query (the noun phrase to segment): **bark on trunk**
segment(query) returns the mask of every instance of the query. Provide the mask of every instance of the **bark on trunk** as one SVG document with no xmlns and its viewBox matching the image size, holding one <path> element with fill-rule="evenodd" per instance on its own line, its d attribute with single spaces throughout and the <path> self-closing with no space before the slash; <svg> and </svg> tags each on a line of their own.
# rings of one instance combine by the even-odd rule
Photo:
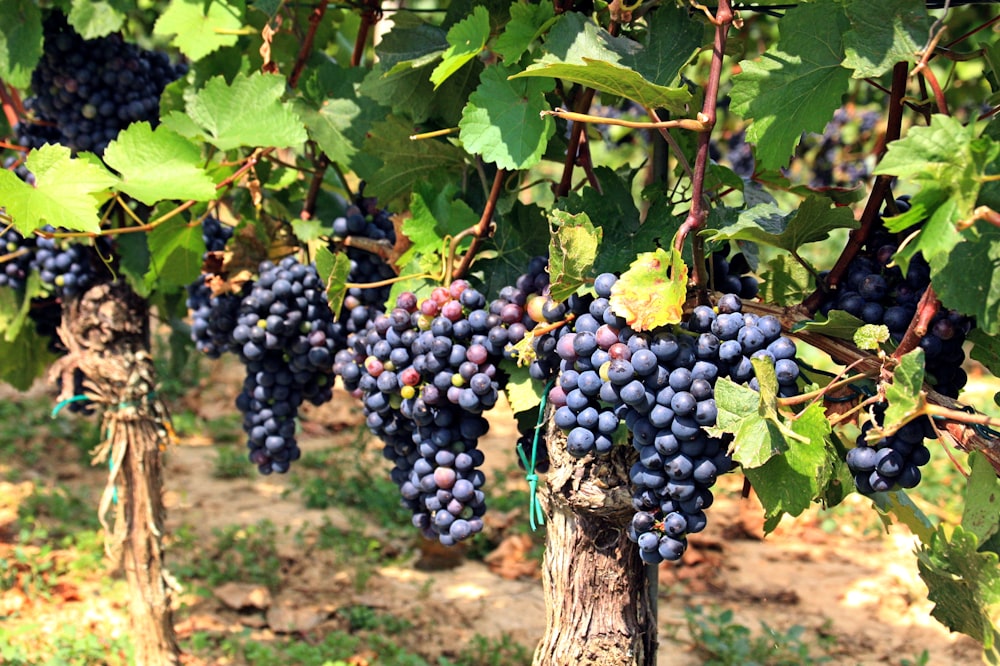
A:
<svg viewBox="0 0 1000 666">
<path fill-rule="evenodd" d="M 101 501 L 100 516 L 106 532 L 106 549 L 115 560 L 121 557 L 130 591 L 130 618 L 136 665 L 143 666 L 176 666 L 179 662 L 179 650 L 174 632 L 168 580 L 163 565 L 162 537 L 164 517 L 160 455 L 168 440 L 168 415 L 155 393 L 156 381 L 153 361 L 148 351 L 148 304 L 122 282 L 95 286 L 78 299 L 65 303 L 60 335 L 69 352 L 53 367 L 53 379 L 61 380 L 64 400 L 74 394 L 74 373 L 84 373 L 84 394 L 103 410 L 103 431 L 108 437 L 95 454 L 95 462 L 102 462 L 111 468 L 108 486 Z M 104 519 L 112 505 L 116 514 L 113 529 Z"/>
<path fill-rule="evenodd" d="M 627 538 L 627 529 L 633 513 L 627 473 L 636 456 L 630 447 L 616 447 L 608 458 L 596 459 L 591 455 L 579 461 L 566 454 L 564 436 L 550 421 L 547 437 L 551 465 L 543 498 L 546 509 L 546 547 L 542 578 L 546 605 L 546 632 L 534 655 L 534 666 L 653 666 L 656 661 L 655 599 L 650 598 L 645 566 L 640 559 L 637 546 Z"/>
</svg>

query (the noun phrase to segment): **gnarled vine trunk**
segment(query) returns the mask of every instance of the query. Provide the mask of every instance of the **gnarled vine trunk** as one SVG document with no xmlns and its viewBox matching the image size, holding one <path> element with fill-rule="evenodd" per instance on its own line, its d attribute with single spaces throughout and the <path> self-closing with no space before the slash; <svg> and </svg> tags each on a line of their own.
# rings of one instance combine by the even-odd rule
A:
<svg viewBox="0 0 1000 666">
<path fill-rule="evenodd" d="M 102 433 L 107 437 L 95 454 L 95 461 L 110 466 L 109 482 L 101 501 L 100 516 L 106 535 L 106 550 L 113 559 L 121 558 L 129 588 L 129 608 L 135 663 L 141 666 L 176 666 L 179 662 L 179 650 L 173 628 L 170 591 L 163 564 L 162 536 L 164 519 L 160 457 L 168 438 L 167 412 L 155 393 L 156 382 L 153 361 L 148 350 L 148 304 L 122 282 L 99 285 L 64 305 L 60 336 L 69 352 L 52 368 L 52 379 L 61 381 L 63 400 L 74 397 L 74 372 L 84 374 L 84 394 L 103 411 Z M 113 528 L 104 517 L 113 507 L 115 516 Z"/>
<path fill-rule="evenodd" d="M 656 662 L 655 598 L 650 598 L 645 565 L 640 559 L 637 547 L 627 538 L 627 528 L 633 513 L 629 488 L 628 470 L 634 461 L 634 451 L 629 447 L 616 447 L 609 457 L 574 459 L 565 451 L 565 436 L 550 422 L 547 439 L 551 463 L 543 499 L 546 510 L 546 548 L 543 569 L 543 582 L 546 607 L 546 632 L 534 655 L 534 666 L 653 666 Z"/>
</svg>

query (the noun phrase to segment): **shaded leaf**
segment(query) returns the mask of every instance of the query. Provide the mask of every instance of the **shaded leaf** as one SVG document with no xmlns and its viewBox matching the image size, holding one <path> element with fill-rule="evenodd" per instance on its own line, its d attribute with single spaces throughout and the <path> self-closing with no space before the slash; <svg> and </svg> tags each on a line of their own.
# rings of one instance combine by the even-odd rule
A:
<svg viewBox="0 0 1000 666">
<path fill-rule="evenodd" d="M 552 299 L 556 301 L 565 300 L 587 282 L 587 276 L 591 271 L 602 237 L 601 230 L 594 227 L 586 213 L 571 215 L 563 211 L 553 210 L 548 219 L 553 228 L 549 248 L 549 269 Z"/>
<path fill-rule="evenodd" d="M 407 200 L 415 185 L 425 182 L 440 186 L 462 171 L 465 164 L 465 152 L 448 142 L 436 140 L 413 141 L 409 138 L 412 133 L 412 126 L 401 118 L 390 115 L 386 120 L 373 124 L 364 147 L 365 151 L 377 157 L 382 161 L 382 165 L 370 178 L 366 194 L 378 197 L 383 205 Z"/>
<path fill-rule="evenodd" d="M 936 604 L 931 614 L 951 630 L 962 632 L 983 644 L 984 659 L 991 663 L 1000 663 L 1000 633 L 995 622 L 1000 613 L 1000 562 L 996 553 L 979 551 L 976 535 L 957 525 L 949 538 L 942 525 L 934 534 L 930 545 L 922 548 L 918 555 L 918 567 L 921 577 L 928 588 L 928 599 Z"/>
<path fill-rule="evenodd" d="M 0 0 L 0 14 L 4 19 L 0 24 L 0 79 L 12 86 L 22 89 L 30 86 L 32 73 L 42 54 L 43 42 L 41 12 L 35 0 Z"/>
<path fill-rule="evenodd" d="M 883 0 L 875 4 L 869 0 L 848 0 L 845 9 L 851 28 L 844 36 L 845 57 L 843 66 L 855 70 L 852 77 L 859 80 L 868 77 L 876 78 L 890 71 L 897 62 L 916 63 L 929 34 L 930 20 L 923 0 Z"/>
<path fill-rule="evenodd" d="M 832 206 L 830 200 L 817 195 L 812 195 L 802 202 L 798 210 L 786 215 L 775 204 L 760 204 L 741 212 L 734 224 L 717 229 L 710 229 L 702 232 L 706 239 L 713 242 L 728 240 L 745 240 L 765 244 L 792 252 L 797 251 L 802 245 L 827 239 L 830 231 L 842 228 L 856 229 L 859 225 L 849 208 Z"/>
<path fill-rule="evenodd" d="M 333 253 L 325 246 L 320 246 L 317 251 L 315 257 L 316 270 L 322 282 L 325 286 L 328 303 L 335 316 L 339 315 L 347 290 L 345 285 L 351 268 L 351 262 L 346 253 L 341 252 Z"/>
<path fill-rule="evenodd" d="M 145 277 L 146 288 L 161 290 L 179 289 L 185 287 L 196 279 L 201 272 L 205 245 L 200 225 L 189 226 L 185 220 L 178 216 L 168 220 L 148 233 L 148 242 L 150 257 L 150 265 Z"/>
<path fill-rule="evenodd" d="M 755 156 L 759 167 L 766 169 L 776 169 L 786 166 L 803 132 L 822 132 L 834 110 L 840 107 L 850 81 L 850 73 L 840 65 L 845 56 L 842 38 L 851 26 L 841 8 L 830 0 L 800 5 L 788 10 L 780 22 L 780 37 L 777 44 L 768 49 L 759 61 L 744 60 L 740 63 L 741 73 L 735 76 L 731 93 L 732 110 L 753 121 L 747 131 L 747 140 L 756 145 Z"/>
</svg>

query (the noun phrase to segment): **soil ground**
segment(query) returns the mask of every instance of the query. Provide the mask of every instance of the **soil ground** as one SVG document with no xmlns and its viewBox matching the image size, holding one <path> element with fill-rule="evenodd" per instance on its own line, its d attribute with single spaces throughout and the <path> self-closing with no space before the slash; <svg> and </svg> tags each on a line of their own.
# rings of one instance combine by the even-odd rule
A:
<svg viewBox="0 0 1000 666">
<path fill-rule="evenodd" d="M 218 585 L 206 596 L 188 586 L 177 597 L 177 632 L 184 641 L 195 635 L 232 636 L 263 643 L 292 635 L 312 642 L 327 631 L 346 628 L 338 610 L 362 606 L 409 622 L 391 638 L 431 661 L 480 635 L 533 646 L 544 632 L 544 605 L 536 558 L 526 552 L 535 542 L 510 528 L 512 523 L 527 521 L 524 509 L 494 516 L 491 529 L 507 535 L 486 562 L 461 551 L 440 552 L 425 545 L 408 524 L 389 529 L 362 517 L 362 534 L 386 554 L 400 553 L 404 559 L 385 566 L 371 560 L 364 570 L 329 551 L 314 547 L 315 527 L 325 524 L 348 534 L 359 525 L 357 512 L 339 507 L 306 510 L 293 475 L 224 480 L 214 476 L 217 446 L 205 433 L 190 432 L 168 451 L 165 472 L 168 535 L 186 534 L 187 558 L 210 546 L 218 531 L 270 521 L 275 525 L 281 584 L 273 594 L 260 585 Z M 696 536 L 682 566 L 664 565 L 659 569 L 659 665 L 694 666 L 709 659 L 691 638 L 685 607 L 733 611 L 731 622 L 759 631 L 763 623 L 783 633 L 799 625 L 804 643 L 822 644 L 831 664 L 915 664 L 924 650 L 931 665 L 979 663 L 979 647 L 971 640 L 948 632 L 929 616 L 931 609 L 912 554 L 917 543 L 902 526 L 886 534 L 862 499 L 833 515 L 815 510 L 781 524 L 775 533 L 761 539 L 759 509 L 740 495 L 741 479 L 724 478 L 705 533 Z M 70 593 L 35 599 L 21 591 L 0 589 L 0 613 L 6 627 L 50 628 L 68 624 L 112 637 L 128 632 L 120 582 L 103 575 L 75 582 Z M 305 453 L 335 450 L 358 456 L 360 412 L 353 398 L 340 393 L 331 404 L 307 411 L 300 443 Z M 237 369 L 221 365 L 173 408 L 209 420 L 233 412 L 232 397 L 240 382 Z M 503 477 L 514 464 L 515 427 L 507 411 L 496 410 L 491 417 L 492 431 L 480 444 L 486 454 L 488 478 Z M 19 484 L 0 482 L 0 559 L 18 546 L 16 507 L 29 493 L 52 480 L 29 474 Z M 58 467 L 59 481 L 96 499 L 107 476 L 101 471 L 68 462 Z M 188 663 L 223 665 L 240 662 L 227 655 L 189 656 Z M 377 653 L 362 653 L 357 663 L 380 664 Z"/>
</svg>

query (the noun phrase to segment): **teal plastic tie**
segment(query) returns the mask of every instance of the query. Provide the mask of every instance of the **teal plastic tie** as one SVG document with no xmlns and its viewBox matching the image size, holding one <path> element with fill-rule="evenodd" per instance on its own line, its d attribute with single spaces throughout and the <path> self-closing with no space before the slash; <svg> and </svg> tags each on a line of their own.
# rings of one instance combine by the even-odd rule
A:
<svg viewBox="0 0 1000 666">
<path fill-rule="evenodd" d="M 87 396 L 78 394 L 59 402 L 53 409 L 51 413 L 51 418 L 55 418 L 61 410 L 71 403 L 90 399 Z M 113 490 L 112 500 L 114 505 L 118 503 L 118 499 L 117 486 Z M 109 466 L 109 471 L 113 471 L 113 461 L 111 455 L 108 456 Z M 108 434 L 110 436 L 110 430 Z"/>
<path fill-rule="evenodd" d="M 544 524 L 544 513 L 537 497 L 538 476 L 535 470 L 537 459 L 538 444 L 541 431 L 544 424 L 545 407 L 549 391 L 555 380 L 551 380 L 546 386 L 541 397 L 538 420 L 534 429 L 530 459 L 526 453 L 522 444 L 518 442 L 517 451 L 526 472 L 525 478 L 529 486 L 529 523 L 532 531 L 537 531 L 537 524 Z"/>
<path fill-rule="evenodd" d="M 55 419 L 61 410 L 71 403 L 80 401 L 89 400 L 87 396 L 78 394 L 59 402 L 53 409 L 50 416 Z"/>
</svg>

